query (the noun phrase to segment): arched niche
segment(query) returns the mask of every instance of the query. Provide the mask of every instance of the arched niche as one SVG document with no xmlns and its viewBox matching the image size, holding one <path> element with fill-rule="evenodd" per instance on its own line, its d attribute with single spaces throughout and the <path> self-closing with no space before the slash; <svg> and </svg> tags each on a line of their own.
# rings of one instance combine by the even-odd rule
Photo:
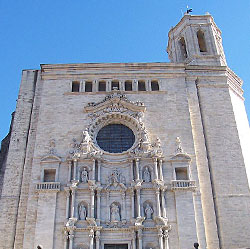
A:
<svg viewBox="0 0 250 249">
<path fill-rule="evenodd" d="M 86 201 L 82 201 L 78 203 L 77 210 L 78 219 L 81 220 L 86 220 L 86 219 L 88 216 L 90 212 L 90 206 L 88 202 Z"/>
</svg>

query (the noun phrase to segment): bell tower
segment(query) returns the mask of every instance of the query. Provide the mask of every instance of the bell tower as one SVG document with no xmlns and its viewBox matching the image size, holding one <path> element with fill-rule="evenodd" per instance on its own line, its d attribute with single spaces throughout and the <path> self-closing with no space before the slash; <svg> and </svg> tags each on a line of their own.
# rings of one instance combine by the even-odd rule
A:
<svg viewBox="0 0 250 249">
<path fill-rule="evenodd" d="M 222 44 L 221 34 L 220 30 L 215 23 L 212 16 L 208 14 L 200 16 L 192 16 L 188 14 L 185 14 L 178 24 L 169 31 L 169 40 L 167 50 L 171 62 L 176 63 L 185 63 L 193 65 L 206 65 L 225 66 L 227 65 Z"/>
</svg>

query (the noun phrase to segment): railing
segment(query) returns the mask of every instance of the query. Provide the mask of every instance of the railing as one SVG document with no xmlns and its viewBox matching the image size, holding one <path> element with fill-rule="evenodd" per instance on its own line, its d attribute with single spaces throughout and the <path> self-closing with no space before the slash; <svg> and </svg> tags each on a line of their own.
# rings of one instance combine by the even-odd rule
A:
<svg viewBox="0 0 250 249">
<path fill-rule="evenodd" d="M 36 191 L 42 192 L 45 191 L 60 191 L 60 183 L 58 182 L 43 182 L 41 183 L 37 183 L 36 186 Z"/>
<path fill-rule="evenodd" d="M 183 190 L 187 189 L 194 190 L 196 187 L 196 182 L 193 180 L 172 180 L 171 185 L 171 189 L 174 190 Z"/>
</svg>

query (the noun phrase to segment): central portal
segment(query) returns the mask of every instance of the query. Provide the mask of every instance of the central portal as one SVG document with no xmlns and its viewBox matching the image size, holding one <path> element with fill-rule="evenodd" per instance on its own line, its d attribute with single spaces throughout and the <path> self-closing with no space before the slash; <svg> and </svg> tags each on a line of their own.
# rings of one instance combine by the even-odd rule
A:
<svg viewBox="0 0 250 249">
<path fill-rule="evenodd" d="M 128 249 L 128 244 L 104 244 L 104 249 Z"/>
</svg>

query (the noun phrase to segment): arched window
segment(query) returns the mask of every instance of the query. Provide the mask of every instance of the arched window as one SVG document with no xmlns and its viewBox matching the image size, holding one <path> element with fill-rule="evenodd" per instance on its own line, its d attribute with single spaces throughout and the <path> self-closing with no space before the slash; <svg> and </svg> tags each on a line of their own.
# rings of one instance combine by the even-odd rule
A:
<svg viewBox="0 0 250 249">
<path fill-rule="evenodd" d="M 111 82 L 111 90 L 115 90 L 113 89 L 119 90 L 119 81 L 115 80 Z"/>
<path fill-rule="evenodd" d="M 125 91 L 132 91 L 132 81 L 125 81 Z"/>
<path fill-rule="evenodd" d="M 78 81 L 73 81 L 72 84 L 72 92 L 79 92 L 80 86 L 80 82 Z"/>
<path fill-rule="evenodd" d="M 105 93 L 106 89 L 106 82 L 104 81 L 99 81 L 98 90 L 99 91 L 104 91 Z"/>
<path fill-rule="evenodd" d="M 85 84 L 85 92 L 92 92 L 92 82 L 90 81 L 86 81 Z"/>
<path fill-rule="evenodd" d="M 138 83 L 138 91 L 146 91 L 145 81 L 141 80 L 139 80 Z"/>
<path fill-rule="evenodd" d="M 159 86 L 158 81 L 154 80 L 152 81 L 151 82 L 151 90 L 154 91 L 159 91 Z"/>
<path fill-rule="evenodd" d="M 179 42 L 181 53 L 183 58 L 187 58 L 187 56 L 186 43 L 184 37 L 180 37 L 182 38 L 179 40 Z"/>
<path fill-rule="evenodd" d="M 200 30 L 197 32 L 197 37 L 199 46 L 200 52 L 207 52 L 206 44 L 205 41 L 204 32 Z"/>
</svg>

